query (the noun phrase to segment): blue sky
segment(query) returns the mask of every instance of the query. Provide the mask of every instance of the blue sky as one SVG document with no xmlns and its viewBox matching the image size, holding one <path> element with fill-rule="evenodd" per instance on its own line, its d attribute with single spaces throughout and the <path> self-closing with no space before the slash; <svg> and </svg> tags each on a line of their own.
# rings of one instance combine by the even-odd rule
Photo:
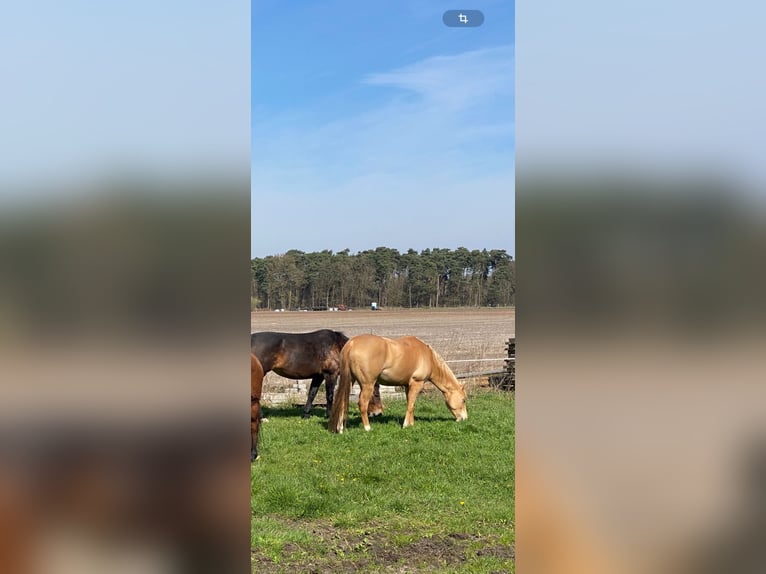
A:
<svg viewBox="0 0 766 574">
<path fill-rule="evenodd" d="M 503 248 L 514 253 L 514 8 L 512 2 L 484 2 L 470 7 L 485 12 L 485 24 L 480 28 L 450 29 L 441 22 L 442 13 L 456 5 L 440 2 L 400 2 L 360 3 L 348 0 L 331 2 L 256 2 L 252 10 L 252 256 L 265 256 L 295 248 L 307 251 L 326 249 L 355 251 L 384 245 L 400 249 L 436 247 Z"/>
</svg>

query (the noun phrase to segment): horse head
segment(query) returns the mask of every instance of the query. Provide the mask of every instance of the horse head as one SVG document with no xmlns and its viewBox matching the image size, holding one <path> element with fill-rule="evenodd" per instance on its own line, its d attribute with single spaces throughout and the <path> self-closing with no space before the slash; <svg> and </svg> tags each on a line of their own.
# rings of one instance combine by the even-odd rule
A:
<svg viewBox="0 0 766 574">
<path fill-rule="evenodd" d="M 460 383 L 444 360 L 429 345 L 433 358 L 432 382 L 440 388 L 444 395 L 446 405 L 458 421 L 466 420 L 468 418 L 466 404 L 466 394 L 464 386 Z"/>
<path fill-rule="evenodd" d="M 463 385 L 458 384 L 456 389 L 454 389 L 449 392 L 445 393 L 445 402 L 457 421 L 462 421 L 468 419 L 466 404 L 466 393 Z"/>
</svg>

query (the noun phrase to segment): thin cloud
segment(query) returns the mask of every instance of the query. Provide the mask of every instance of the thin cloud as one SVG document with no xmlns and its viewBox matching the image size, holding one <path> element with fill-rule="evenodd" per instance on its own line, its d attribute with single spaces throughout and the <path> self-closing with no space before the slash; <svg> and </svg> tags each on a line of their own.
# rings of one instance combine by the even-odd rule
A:
<svg viewBox="0 0 766 574">
<path fill-rule="evenodd" d="M 362 79 L 362 83 L 366 85 L 395 88 L 416 94 L 427 101 L 444 103 L 456 107 L 475 104 L 488 99 L 513 96 L 514 60 L 514 51 L 512 45 L 500 47 L 471 51 L 449 56 L 437 56 L 388 72 L 371 74 Z"/>
</svg>

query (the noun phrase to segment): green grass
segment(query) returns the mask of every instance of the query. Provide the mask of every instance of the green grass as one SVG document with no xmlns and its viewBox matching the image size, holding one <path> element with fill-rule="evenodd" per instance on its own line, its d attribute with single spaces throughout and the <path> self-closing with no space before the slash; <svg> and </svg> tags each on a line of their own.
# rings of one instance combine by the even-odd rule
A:
<svg viewBox="0 0 766 574">
<path fill-rule="evenodd" d="M 482 390 L 468 397 L 468 420 L 456 424 L 438 392 L 421 394 L 416 404 L 414 427 L 401 429 L 406 403 L 388 400 L 384 416 L 371 419 L 372 430 L 367 434 L 361 426 L 357 408 L 352 404 L 347 430 L 341 436 L 329 433 L 322 409 L 315 409 L 313 418 L 303 421 L 297 408 L 267 408 L 264 413 L 270 420 L 262 425 L 261 459 L 252 465 L 252 526 L 253 572 L 383 572 L 400 565 L 427 572 L 514 572 L 514 403 L 512 395 Z"/>
</svg>

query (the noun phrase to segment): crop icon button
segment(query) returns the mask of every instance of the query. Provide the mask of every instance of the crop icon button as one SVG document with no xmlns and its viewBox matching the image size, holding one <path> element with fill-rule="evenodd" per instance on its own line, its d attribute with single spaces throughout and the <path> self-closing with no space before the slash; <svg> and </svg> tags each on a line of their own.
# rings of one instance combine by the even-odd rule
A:
<svg viewBox="0 0 766 574">
<path fill-rule="evenodd" d="M 484 16 L 482 12 L 478 10 L 446 10 L 443 15 L 443 21 L 446 26 L 451 27 L 477 27 L 482 25 L 484 21 Z"/>
</svg>

